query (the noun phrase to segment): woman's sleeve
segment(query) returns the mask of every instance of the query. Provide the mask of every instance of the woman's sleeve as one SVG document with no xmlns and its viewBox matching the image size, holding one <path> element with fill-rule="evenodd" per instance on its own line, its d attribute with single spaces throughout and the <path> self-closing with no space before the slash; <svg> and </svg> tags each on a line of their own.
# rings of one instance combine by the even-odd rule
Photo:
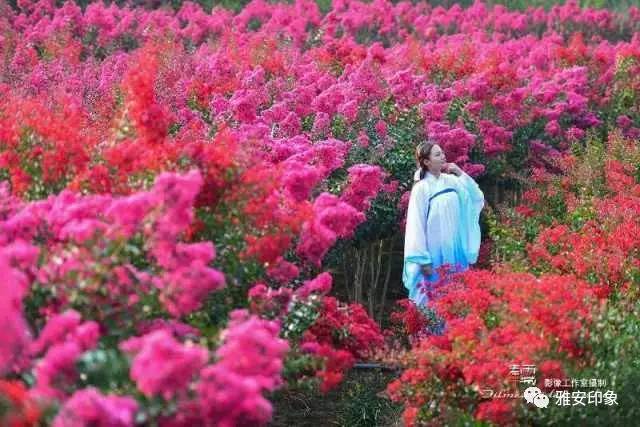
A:
<svg viewBox="0 0 640 427">
<path fill-rule="evenodd" d="M 464 251 L 469 264 L 474 264 L 477 260 L 480 245 L 481 235 L 479 221 L 480 213 L 484 206 L 484 195 L 476 182 L 467 174 L 463 171 L 460 177 L 456 177 L 456 184 L 461 206 L 460 212 L 461 216 L 460 221 L 460 228 L 462 235 L 462 242 Z"/>
<path fill-rule="evenodd" d="M 417 285 L 421 275 L 421 265 L 426 264 L 431 264 L 431 258 L 427 249 L 426 228 L 426 213 L 428 201 L 424 182 L 419 182 L 414 185 L 411 191 L 407 214 L 405 234 L 403 278 L 403 283 L 408 290 L 411 298 L 417 291 Z"/>
</svg>

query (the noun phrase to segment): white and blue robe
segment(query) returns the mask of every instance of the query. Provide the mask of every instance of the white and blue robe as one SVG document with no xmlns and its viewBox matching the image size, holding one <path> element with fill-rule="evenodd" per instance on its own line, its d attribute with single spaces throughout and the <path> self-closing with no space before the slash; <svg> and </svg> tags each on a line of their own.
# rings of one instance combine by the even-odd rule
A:
<svg viewBox="0 0 640 427">
<path fill-rule="evenodd" d="M 428 171 L 420 181 L 418 169 L 415 176 L 408 207 L 405 235 L 403 282 L 409 293 L 409 298 L 420 306 L 426 305 L 428 298 L 421 289 L 420 282 L 434 283 L 440 279 L 439 274 L 436 269 L 444 264 L 449 264 L 451 271 L 466 271 L 469 265 L 477 261 L 481 237 L 479 221 L 480 212 L 484 206 L 484 196 L 477 183 L 464 171 L 460 177 L 443 172 L 437 178 Z M 431 264 L 433 273 L 428 277 L 423 277 L 421 270 L 422 264 Z"/>
</svg>

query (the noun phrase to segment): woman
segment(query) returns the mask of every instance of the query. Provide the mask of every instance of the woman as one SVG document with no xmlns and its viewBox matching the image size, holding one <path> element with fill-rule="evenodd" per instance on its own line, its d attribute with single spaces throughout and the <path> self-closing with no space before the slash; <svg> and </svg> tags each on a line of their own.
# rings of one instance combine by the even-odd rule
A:
<svg viewBox="0 0 640 427">
<path fill-rule="evenodd" d="M 408 208 L 405 236 L 403 282 L 409 293 L 409 298 L 421 307 L 428 301 L 419 284 L 424 281 L 432 283 L 439 279 L 438 267 L 448 264 L 452 271 L 464 271 L 477 260 L 480 243 L 479 215 L 484 205 L 484 195 L 475 181 L 455 164 L 451 163 L 447 164 L 444 153 L 439 145 L 431 141 L 425 141 L 416 147 L 416 157 L 419 167 L 414 176 L 415 183 L 412 188 Z"/>
</svg>

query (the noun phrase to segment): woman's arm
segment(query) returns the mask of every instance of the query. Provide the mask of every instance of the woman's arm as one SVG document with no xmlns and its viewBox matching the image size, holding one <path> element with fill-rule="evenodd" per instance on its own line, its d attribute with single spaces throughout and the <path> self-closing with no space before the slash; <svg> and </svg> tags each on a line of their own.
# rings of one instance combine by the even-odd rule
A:
<svg viewBox="0 0 640 427">
<path fill-rule="evenodd" d="M 458 176 L 458 178 L 468 193 L 473 203 L 481 210 L 484 205 L 484 195 L 482 191 L 479 186 L 474 179 L 465 172 L 461 170 L 461 175 Z"/>
<path fill-rule="evenodd" d="M 431 258 L 427 250 L 427 246 L 426 233 L 427 229 L 426 224 L 426 213 L 428 206 L 428 199 L 425 190 L 425 183 L 419 182 L 414 185 L 411 191 L 407 214 L 405 233 L 405 245 L 404 249 L 405 255 L 418 256 L 422 256 L 428 260 L 424 264 L 431 264 Z"/>
<path fill-rule="evenodd" d="M 411 293 L 415 288 L 423 270 L 422 265 L 431 265 L 431 257 L 427 249 L 426 226 L 426 211 L 428 207 L 428 193 L 425 180 L 415 183 L 411 191 L 407 215 L 405 234 L 404 257 L 403 280 L 405 286 Z"/>
<path fill-rule="evenodd" d="M 459 186 L 465 190 L 468 194 L 472 201 L 476 204 L 481 204 L 480 210 L 484 205 L 484 195 L 480 188 L 473 178 L 465 172 L 454 163 L 449 163 L 449 172 L 453 173 L 456 176 Z"/>
<path fill-rule="evenodd" d="M 455 165 L 449 169 L 456 175 L 453 179 L 455 186 L 459 196 L 460 206 L 460 231 L 462 238 L 463 249 L 466 257 L 469 264 L 474 264 L 477 260 L 481 238 L 481 232 L 479 224 L 480 213 L 484 206 L 484 195 L 477 183 L 467 174 Z"/>
</svg>

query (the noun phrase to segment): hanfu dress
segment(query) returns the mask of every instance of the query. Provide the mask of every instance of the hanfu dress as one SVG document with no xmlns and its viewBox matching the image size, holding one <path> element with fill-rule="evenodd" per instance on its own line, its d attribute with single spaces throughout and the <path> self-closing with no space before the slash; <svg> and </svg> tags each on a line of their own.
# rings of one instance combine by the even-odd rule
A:
<svg viewBox="0 0 640 427">
<path fill-rule="evenodd" d="M 426 305 L 428 299 L 419 285 L 422 282 L 433 283 L 440 279 L 437 268 L 448 263 L 451 271 L 464 271 L 477 260 L 480 243 L 480 231 L 479 220 L 480 212 L 484 206 L 484 196 L 477 183 L 463 171 L 460 177 L 443 172 L 437 177 L 429 172 L 420 181 L 419 170 L 415 172 L 417 180 L 412 187 L 408 208 L 405 234 L 403 282 L 409 293 L 409 298 L 420 306 Z M 424 264 L 432 264 L 432 274 L 428 277 L 424 277 L 420 267 Z"/>
</svg>

